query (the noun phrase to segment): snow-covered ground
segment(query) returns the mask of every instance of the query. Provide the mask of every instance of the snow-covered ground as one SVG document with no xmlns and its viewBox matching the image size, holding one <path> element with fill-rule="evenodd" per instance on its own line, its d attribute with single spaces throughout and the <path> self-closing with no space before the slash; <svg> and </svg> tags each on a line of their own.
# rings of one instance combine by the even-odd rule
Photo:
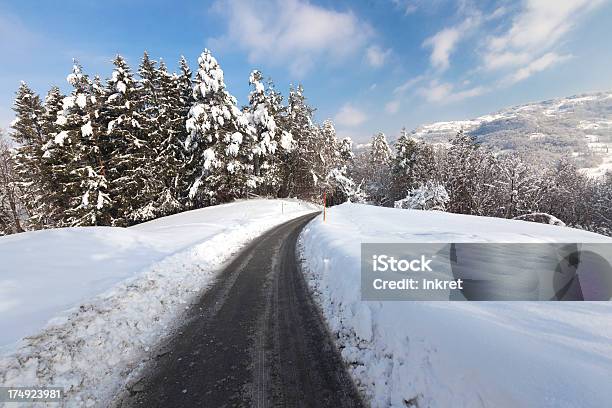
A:
<svg viewBox="0 0 612 408">
<path fill-rule="evenodd" d="M 353 204 L 344 204 L 329 209 L 326 224 L 319 216 L 303 230 L 300 240 L 306 276 L 332 331 L 358 385 L 374 407 L 605 407 L 612 401 L 612 302 L 441 302 L 360 301 L 360 242 L 612 242 L 610 238 L 575 229 L 517 221 L 434 212 L 384 208 Z"/>
<path fill-rule="evenodd" d="M 247 200 L 178 214 L 128 228 L 95 227 L 58 229 L 25 233 L 0 238 L 0 383 L 4 386 L 62 386 L 68 393 L 68 406 L 103 406 L 125 379 L 126 375 L 147 356 L 147 352 L 174 324 L 193 299 L 207 287 L 225 261 L 249 241 L 275 225 L 317 209 L 314 205 L 292 200 Z"/>
</svg>

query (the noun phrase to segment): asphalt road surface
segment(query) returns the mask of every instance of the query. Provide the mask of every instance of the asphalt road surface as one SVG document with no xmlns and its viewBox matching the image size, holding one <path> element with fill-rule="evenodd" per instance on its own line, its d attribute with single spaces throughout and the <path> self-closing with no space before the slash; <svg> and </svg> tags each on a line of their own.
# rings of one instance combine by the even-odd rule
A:
<svg viewBox="0 0 612 408">
<path fill-rule="evenodd" d="M 211 288 L 204 293 L 188 315 L 183 327 L 155 351 L 150 362 L 117 398 L 114 405 L 120 407 L 361 407 L 363 404 L 319 313 L 310 295 L 296 258 L 296 243 L 300 230 L 317 214 L 312 214 L 284 223 L 261 236 L 245 249 L 225 268 Z"/>
</svg>

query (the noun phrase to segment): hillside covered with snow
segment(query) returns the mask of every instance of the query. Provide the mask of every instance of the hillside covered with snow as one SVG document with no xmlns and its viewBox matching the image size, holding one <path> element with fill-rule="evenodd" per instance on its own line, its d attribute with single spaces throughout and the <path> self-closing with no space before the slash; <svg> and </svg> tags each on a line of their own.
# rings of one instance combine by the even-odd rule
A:
<svg viewBox="0 0 612 408">
<path fill-rule="evenodd" d="M 306 276 L 354 379 L 373 407 L 601 407 L 609 405 L 612 395 L 609 380 L 612 369 L 612 305 L 608 302 L 441 302 L 360 301 L 360 243 L 445 242 L 517 242 L 524 243 L 547 242 L 612 242 L 611 238 L 570 228 L 519 221 L 427 211 L 394 209 L 354 204 L 344 204 L 330 209 L 325 224 L 319 216 L 304 229 L 300 241 Z"/>
<path fill-rule="evenodd" d="M 473 119 L 432 123 L 420 126 L 412 132 L 413 136 L 427 141 L 441 143 L 448 141 L 449 137 L 461 130 L 478 137 L 481 142 L 501 150 L 516 151 L 534 160 L 550 161 L 565 155 L 574 155 L 580 168 L 591 168 L 587 172 L 593 175 L 599 175 L 607 169 L 612 169 L 612 91 L 575 96 L 522 105 L 505 109 Z"/>
<path fill-rule="evenodd" d="M 165 217 L 129 228 L 105 227 L 65 228 L 22 233 L 0 238 L 0 384 L 7 386 L 43 386 L 51 384 L 65 388 L 71 406 L 104 406 L 103 402 L 121 385 L 127 374 L 143 360 L 151 348 L 178 323 L 180 315 L 214 278 L 224 263 L 243 246 L 266 230 L 285 221 L 316 210 L 317 206 L 296 200 L 248 200 L 200 209 Z"/>
</svg>

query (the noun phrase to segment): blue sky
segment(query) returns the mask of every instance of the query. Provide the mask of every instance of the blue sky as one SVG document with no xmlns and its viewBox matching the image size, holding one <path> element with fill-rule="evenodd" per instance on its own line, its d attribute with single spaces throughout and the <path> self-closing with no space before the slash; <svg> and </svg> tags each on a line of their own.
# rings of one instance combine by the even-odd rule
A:
<svg viewBox="0 0 612 408">
<path fill-rule="evenodd" d="M 222 0 L 206 2 L 64 0 L 60 2 L 0 1 L 0 127 L 5 128 L 12 119 L 11 104 L 20 80 L 24 80 L 43 95 L 53 83 L 68 91 L 65 80 L 75 57 L 82 63 L 86 72 L 108 77 L 112 69 L 109 61 L 119 52 L 136 68 L 145 49 L 156 59 L 163 58 L 173 70 L 180 55 L 185 55 L 195 71 L 196 58 L 205 47 L 210 48 L 221 64 L 229 90 L 244 104 L 249 91 L 248 78 L 251 69 L 256 68 L 272 78 L 285 95 L 290 83 L 302 83 L 310 102 L 318 108 L 317 119 L 333 118 L 339 135 L 364 141 L 377 131 L 383 131 L 394 138 L 403 125 L 410 129 L 427 122 L 470 118 L 516 104 L 585 92 L 612 89 L 612 0 L 528 0 L 522 1 L 370 0 L 356 1 L 256 0 L 252 1 Z"/>
</svg>

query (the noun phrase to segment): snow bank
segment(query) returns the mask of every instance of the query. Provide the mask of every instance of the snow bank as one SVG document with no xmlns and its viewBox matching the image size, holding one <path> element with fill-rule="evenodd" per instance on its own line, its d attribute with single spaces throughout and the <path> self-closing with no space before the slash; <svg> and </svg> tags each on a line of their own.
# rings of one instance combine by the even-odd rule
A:
<svg viewBox="0 0 612 408">
<path fill-rule="evenodd" d="M 26 233 L 0 238 L 0 343 L 3 347 L 3 355 L 0 359 L 0 384 L 7 386 L 62 386 L 68 393 L 68 406 L 104 406 L 131 370 L 147 357 L 147 352 L 175 323 L 180 315 L 211 281 L 223 263 L 249 241 L 268 229 L 285 221 L 317 209 L 313 205 L 293 200 L 248 200 L 188 212 L 163 218 L 126 229 L 103 227 L 58 229 Z"/>
<path fill-rule="evenodd" d="M 549 407 L 606 407 L 612 399 L 610 376 L 612 372 L 612 304 L 608 302 L 554 303 L 538 302 L 364 302 L 360 301 L 360 242 L 612 242 L 609 238 L 576 229 L 517 221 L 412 210 L 392 209 L 353 204 L 346 204 L 328 209 L 327 224 L 319 216 L 307 226 L 300 237 L 306 276 L 342 352 L 360 389 L 374 407 L 509 407 L 526 406 Z"/>
</svg>

